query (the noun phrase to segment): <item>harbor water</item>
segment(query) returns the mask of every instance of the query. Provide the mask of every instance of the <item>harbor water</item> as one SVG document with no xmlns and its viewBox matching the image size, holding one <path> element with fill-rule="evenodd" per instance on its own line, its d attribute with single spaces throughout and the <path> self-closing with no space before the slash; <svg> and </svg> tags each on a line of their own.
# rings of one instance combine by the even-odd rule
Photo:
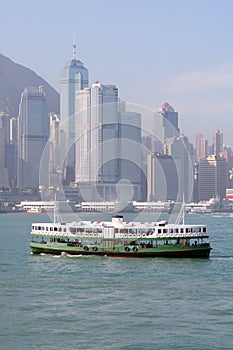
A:
<svg viewBox="0 0 233 350">
<path fill-rule="evenodd" d="M 57 257 L 46 255 L 31 255 L 29 248 L 31 222 L 49 221 L 46 214 L 38 215 L 16 214 L 0 214 L 0 350 L 53 350 L 57 349 L 150 350 L 232 350 L 233 310 L 233 218 L 229 215 L 206 214 L 202 215 L 192 214 L 186 216 L 186 223 L 208 224 L 210 241 L 212 249 L 210 260 L 192 259 L 135 259 L 82 256 L 69 257 L 65 256 Z M 111 217 L 98 214 L 91 214 L 85 219 L 94 220 L 101 220 Z M 126 221 L 134 220 L 135 214 L 124 214 Z M 153 220 L 153 214 L 144 214 L 146 221 Z"/>
</svg>

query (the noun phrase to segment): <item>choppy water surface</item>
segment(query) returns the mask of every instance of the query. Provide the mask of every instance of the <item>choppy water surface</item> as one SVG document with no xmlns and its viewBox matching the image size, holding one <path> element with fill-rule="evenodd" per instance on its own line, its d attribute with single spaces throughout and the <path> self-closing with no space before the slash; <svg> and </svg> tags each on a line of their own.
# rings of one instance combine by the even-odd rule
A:
<svg viewBox="0 0 233 350">
<path fill-rule="evenodd" d="M 232 349 L 233 309 L 233 217 L 209 214 L 205 215 L 187 215 L 187 221 L 208 224 L 211 244 L 213 248 L 210 260 L 142 259 L 124 259 L 104 257 L 60 257 L 31 255 L 28 246 L 30 239 L 30 222 L 47 219 L 45 215 L 30 216 L 25 214 L 0 214 L 0 350 L 67 349 L 106 349 L 126 350 L 130 349 L 187 350 L 228 350 Z M 125 218 L 130 221 L 130 213 Z M 93 215 L 91 219 L 101 219 Z M 151 216 L 147 215 L 146 220 Z"/>
</svg>

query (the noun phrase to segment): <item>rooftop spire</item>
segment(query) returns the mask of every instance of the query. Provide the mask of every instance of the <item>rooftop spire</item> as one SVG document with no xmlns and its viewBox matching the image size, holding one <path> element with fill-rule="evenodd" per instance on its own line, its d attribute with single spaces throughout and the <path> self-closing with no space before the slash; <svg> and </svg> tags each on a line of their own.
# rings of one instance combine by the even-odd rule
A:
<svg viewBox="0 0 233 350">
<path fill-rule="evenodd" d="M 72 59 L 75 60 L 76 58 L 76 49 L 75 36 L 73 36 L 73 52 Z"/>
</svg>

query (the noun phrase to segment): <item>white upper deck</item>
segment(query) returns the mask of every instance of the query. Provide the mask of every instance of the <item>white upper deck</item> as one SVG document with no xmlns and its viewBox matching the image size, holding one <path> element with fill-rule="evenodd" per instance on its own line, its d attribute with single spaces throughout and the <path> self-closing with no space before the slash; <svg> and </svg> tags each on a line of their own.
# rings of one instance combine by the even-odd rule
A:
<svg viewBox="0 0 233 350">
<path fill-rule="evenodd" d="M 124 222 L 123 217 L 119 216 L 120 217 L 113 217 L 111 221 L 78 221 L 80 222 L 75 221 L 70 223 L 36 223 L 32 224 L 32 235 L 39 235 L 49 236 L 82 237 L 113 238 L 118 239 L 122 238 L 129 239 L 136 239 L 143 238 L 148 239 L 171 238 L 201 238 L 208 237 L 207 231 L 207 227 L 203 225 L 169 224 L 165 221 L 155 222 L 147 222 L 143 223 L 139 222 Z"/>
</svg>

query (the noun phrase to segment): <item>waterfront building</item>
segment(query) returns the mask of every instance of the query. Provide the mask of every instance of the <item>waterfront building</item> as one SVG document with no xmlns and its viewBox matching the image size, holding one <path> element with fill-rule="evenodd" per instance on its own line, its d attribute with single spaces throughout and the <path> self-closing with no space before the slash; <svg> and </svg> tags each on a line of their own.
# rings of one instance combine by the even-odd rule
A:
<svg viewBox="0 0 233 350">
<path fill-rule="evenodd" d="M 45 95 L 42 87 L 31 87 L 26 89 L 22 92 L 19 109 L 18 124 L 18 160 L 17 183 L 18 189 L 29 188 L 39 188 L 39 179 L 40 163 L 44 149 L 48 140 L 49 134 L 49 120 L 47 110 L 47 104 Z M 48 175 L 48 166 L 44 162 L 42 170 Z"/>
<path fill-rule="evenodd" d="M 74 118 L 75 112 L 75 97 L 76 91 L 85 89 L 88 85 L 88 70 L 80 60 L 76 58 L 76 46 L 77 45 L 73 44 L 73 55 L 71 60 L 66 64 L 61 73 L 60 82 L 60 128 L 63 133 L 63 137 L 64 143 L 61 148 L 61 161 L 64 162 L 68 166 L 72 166 L 74 169 L 75 161 L 75 122 Z"/>
<path fill-rule="evenodd" d="M 227 173 L 227 169 L 225 157 L 215 155 L 211 155 L 206 158 L 200 160 L 199 165 L 198 183 L 199 193 L 199 200 L 208 200 L 211 198 L 219 197 L 221 200 L 226 197 Z"/>
<path fill-rule="evenodd" d="M 226 199 L 233 202 L 233 188 L 227 188 L 226 191 Z"/>
</svg>

